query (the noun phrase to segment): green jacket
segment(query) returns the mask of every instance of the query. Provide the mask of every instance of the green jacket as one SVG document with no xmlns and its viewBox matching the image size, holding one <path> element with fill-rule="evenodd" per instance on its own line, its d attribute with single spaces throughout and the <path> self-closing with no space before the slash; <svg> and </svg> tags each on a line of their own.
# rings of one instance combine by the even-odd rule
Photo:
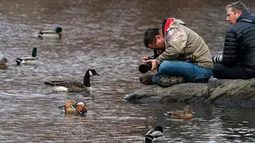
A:
<svg viewBox="0 0 255 143">
<path fill-rule="evenodd" d="M 213 68 L 213 64 L 210 51 L 207 45 L 204 41 L 197 33 L 186 27 L 181 23 L 177 20 L 176 19 L 171 25 L 167 31 L 167 32 L 164 38 L 165 38 L 165 49 L 157 58 L 160 62 L 160 63 L 164 60 L 178 60 L 190 62 L 195 64 L 201 67 L 212 69 Z"/>
</svg>

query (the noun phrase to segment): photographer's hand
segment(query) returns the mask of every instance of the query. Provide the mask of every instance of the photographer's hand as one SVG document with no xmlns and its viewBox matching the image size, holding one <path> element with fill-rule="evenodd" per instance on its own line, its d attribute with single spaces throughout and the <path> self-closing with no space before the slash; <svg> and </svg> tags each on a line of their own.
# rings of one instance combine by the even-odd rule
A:
<svg viewBox="0 0 255 143">
<path fill-rule="evenodd" d="M 144 56 L 143 58 L 142 56 L 142 62 L 144 63 L 149 59 L 148 56 Z"/>
<path fill-rule="evenodd" d="M 154 60 L 146 60 L 149 61 L 153 64 L 152 65 L 151 71 L 155 71 L 153 70 L 157 69 L 158 65 L 159 65 L 159 61 L 156 59 L 152 59 Z"/>
</svg>

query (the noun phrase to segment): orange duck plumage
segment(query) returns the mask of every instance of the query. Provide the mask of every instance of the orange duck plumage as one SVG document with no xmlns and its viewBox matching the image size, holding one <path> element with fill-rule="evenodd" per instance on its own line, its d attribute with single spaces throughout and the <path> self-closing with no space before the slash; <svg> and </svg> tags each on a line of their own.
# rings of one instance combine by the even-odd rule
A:
<svg viewBox="0 0 255 143">
<path fill-rule="evenodd" d="M 60 106 L 60 108 L 64 107 L 65 114 L 69 115 L 84 116 L 85 116 L 85 115 L 87 112 L 88 107 L 87 107 L 85 103 L 81 101 L 79 102 L 67 101 L 69 102 L 66 102 L 64 106 Z"/>
</svg>

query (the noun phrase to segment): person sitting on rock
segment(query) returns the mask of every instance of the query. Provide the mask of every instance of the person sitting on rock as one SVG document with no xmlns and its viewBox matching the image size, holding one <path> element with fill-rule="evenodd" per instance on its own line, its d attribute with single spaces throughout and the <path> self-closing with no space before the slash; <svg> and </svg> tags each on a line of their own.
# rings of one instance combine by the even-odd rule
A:
<svg viewBox="0 0 255 143">
<path fill-rule="evenodd" d="M 255 15 L 250 14 L 247 9 L 244 3 L 239 1 L 226 5 L 226 11 L 227 15 L 226 20 L 231 24 L 227 31 L 222 55 L 217 55 L 212 58 L 214 63 L 214 67 L 213 74 L 215 78 L 222 79 L 249 79 L 255 77 L 255 20 Z"/>
<path fill-rule="evenodd" d="M 182 21 L 174 18 L 167 18 L 162 21 L 162 29 L 154 28 L 148 28 L 144 34 L 144 44 L 146 48 L 157 50 L 162 50 L 158 52 L 158 57 L 155 57 L 155 59 L 150 59 L 147 57 L 143 57 L 143 63 L 151 62 L 151 71 L 157 69 L 157 73 L 153 75 L 149 74 L 140 77 L 140 81 L 144 84 L 148 85 L 151 84 L 158 84 L 162 86 L 170 86 L 177 83 L 184 82 L 183 79 L 187 82 L 207 82 L 212 75 L 213 64 L 210 51 L 207 45 L 201 37 L 197 33 L 186 27 Z M 174 80 L 177 77 L 181 77 L 180 80 Z M 176 82 L 171 82 L 173 80 Z"/>
</svg>

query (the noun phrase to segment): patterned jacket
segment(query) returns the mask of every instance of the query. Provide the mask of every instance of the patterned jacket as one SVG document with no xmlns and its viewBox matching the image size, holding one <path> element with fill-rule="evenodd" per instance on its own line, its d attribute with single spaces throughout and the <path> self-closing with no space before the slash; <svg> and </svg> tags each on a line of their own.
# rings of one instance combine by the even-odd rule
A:
<svg viewBox="0 0 255 143">
<path fill-rule="evenodd" d="M 190 62 L 195 64 L 201 67 L 212 69 L 213 68 L 213 64 L 210 51 L 207 45 L 201 37 L 196 33 L 183 25 L 182 21 L 173 19 L 172 18 L 170 24 L 166 25 L 162 28 L 165 40 L 165 50 L 156 58 L 161 62 L 164 60 L 178 60 Z"/>
</svg>

